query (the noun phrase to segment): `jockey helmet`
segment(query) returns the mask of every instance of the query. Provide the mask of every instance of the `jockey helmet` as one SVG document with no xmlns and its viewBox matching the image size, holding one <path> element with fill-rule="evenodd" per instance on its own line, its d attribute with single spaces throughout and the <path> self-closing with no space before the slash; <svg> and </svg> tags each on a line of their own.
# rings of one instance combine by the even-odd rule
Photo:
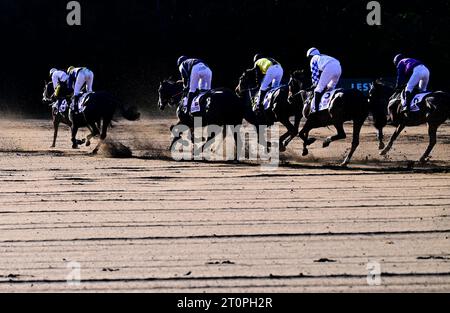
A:
<svg viewBox="0 0 450 313">
<path fill-rule="evenodd" d="M 75 69 L 75 67 L 74 66 L 70 66 L 67 70 L 67 74 L 71 74 L 69 73 Z"/>
<path fill-rule="evenodd" d="M 313 56 L 320 55 L 320 51 L 316 48 L 312 47 L 314 48 L 310 48 L 307 53 L 307 56 L 308 58 Z"/>
<path fill-rule="evenodd" d="M 178 68 L 182 63 L 188 59 L 188 57 L 184 56 L 182 56 L 178 58 L 177 64 Z"/>
<path fill-rule="evenodd" d="M 397 66 L 399 62 L 403 59 L 404 59 L 404 55 L 402 54 L 397 54 L 395 57 L 393 62 L 395 63 L 393 64 Z"/>
<path fill-rule="evenodd" d="M 261 54 L 256 54 L 254 57 L 254 63 L 255 63 L 259 60 L 263 58 L 263 55 Z"/>
<path fill-rule="evenodd" d="M 54 76 L 52 75 L 58 70 L 56 68 L 52 68 L 50 71 L 50 77 Z"/>
</svg>

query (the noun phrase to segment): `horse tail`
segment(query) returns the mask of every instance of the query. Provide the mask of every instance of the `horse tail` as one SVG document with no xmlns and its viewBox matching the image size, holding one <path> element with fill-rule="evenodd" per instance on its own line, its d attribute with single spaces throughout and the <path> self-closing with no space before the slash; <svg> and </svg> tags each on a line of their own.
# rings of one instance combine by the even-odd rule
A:
<svg viewBox="0 0 450 313">
<path fill-rule="evenodd" d="M 123 103 L 112 97 L 111 96 L 111 100 L 116 106 L 119 110 L 121 115 L 126 119 L 130 121 L 135 121 L 139 119 L 141 115 L 138 111 L 138 110 L 136 106 L 131 106 L 127 108 Z"/>
<path fill-rule="evenodd" d="M 122 115 L 124 118 L 130 121 L 135 121 L 139 119 L 141 115 L 138 111 L 137 109 L 138 108 L 134 106 L 126 108 L 123 105 L 119 107 Z"/>
</svg>

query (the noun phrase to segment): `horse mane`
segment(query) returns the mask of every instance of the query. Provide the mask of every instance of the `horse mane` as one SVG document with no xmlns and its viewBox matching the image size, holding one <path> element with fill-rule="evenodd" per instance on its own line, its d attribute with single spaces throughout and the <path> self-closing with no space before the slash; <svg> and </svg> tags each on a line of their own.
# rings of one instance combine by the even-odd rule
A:
<svg viewBox="0 0 450 313">
<path fill-rule="evenodd" d="M 291 75 L 294 79 L 299 80 L 306 78 L 307 76 L 306 70 L 302 69 L 300 70 L 295 70 Z"/>
</svg>

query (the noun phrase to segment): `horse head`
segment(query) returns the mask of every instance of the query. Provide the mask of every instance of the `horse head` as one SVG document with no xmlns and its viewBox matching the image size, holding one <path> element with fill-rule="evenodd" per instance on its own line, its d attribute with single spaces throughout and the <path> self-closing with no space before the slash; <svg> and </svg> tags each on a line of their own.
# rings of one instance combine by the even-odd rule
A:
<svg viewBox="0 0 450 313">
<path fill-rule="evenodd" d="M 44 87 L 42 97 L 42 101 L 44 104 L 48 104 L 52 102 L 53 100 L 51 99 L 54 92 L 53 83 L 51 82 L 44 81 Z"/>
<path fill-rule="evenodd" d="M 306 90 L 311 87 L 311 83 L 306 70 L 297 70 L 292 73 L 290 77 L 289 84 L 289 103 L 296 103 L 299 101 L 303 103 L 307 102 L 311 94 Z"/>
<path fill-rule="evenodd" d="M 380 78 L 371 83 L 371 87 L 369 91 L 368 98 L 369 103 L 373 106 L 377 106 L 381 105 L 386 107 L 390 102 L 399 100 L 401 95 L 401 90 L 394 90 L 391 85 L 387 82 Z"/>
<path fill-rule="evenodd" d="M 158 102 L 158 106 L 161 111 L 165 110 L 166 106 L 171 106 L 169 107 L 177 106 L 180 102 L 182 98 L 183 90 L 182 82 L 176 82 L 169 80 L 163 80 L 160 84 L 158 91 L 159 98 Z"/>
<path fill-rule="evenodd" d="M 238 85 L 235 90 L 237 96 L 242 98 L 246 92 L 250 92 L 254 90 L 258 89 L 256 75 L 254 71 L 252 70 L 247 70 L 240 76 Z"/>
</svg>

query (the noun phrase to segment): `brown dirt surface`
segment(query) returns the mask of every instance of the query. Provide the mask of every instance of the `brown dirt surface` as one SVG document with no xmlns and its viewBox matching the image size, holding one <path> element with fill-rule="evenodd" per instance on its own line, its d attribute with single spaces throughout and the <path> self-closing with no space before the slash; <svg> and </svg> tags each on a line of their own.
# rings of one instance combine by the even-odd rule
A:
<svg viewBox="0 0 450 313">
<path fill-rule="evenodd" d="M 93 147 L 71 150 L 68 127 L 61 127 L 57 148 L 51 150 L 52 124 L 47 120 L 0 119 L 0 291 L 17 292 L 76 292 L 133 291 L 156 292 L 324 292 L 450 291 L 450 125 L 441 126 L 438 136 L 439 141 L 429 164 L 422 166 L 415 164 L 427 146 L 427 131 L 425 126 L 406 129 L 387 158 L 378 156 L 375 131 L 371 125 L 364 126 L 360 147 L 348 169 L 337 168 L 350 144 L 351 126 L 348 139 L 323 149 L 320 141 L 334 132 L 331 128 L 312 132 L 320 140 L 312 146 L 308 158 L 300 157 L 300 143 L 298 138 L 282 157 L 283 163 L 278 169 L 266 172 L 257 163 L 207 162 L 174 162 L 166 150 L 170 140 L 168 129 L 173 119 L 143 119 L 137 122 L 118 121 L 110 132 L 110 139 L 97 156 L 89 155 Z M 367 280 L 369 262 L 379 262 L 381 269 L 381 286 L 370 286 Z M 80 265 L 81 284 L 73 286 L 67 283 L 73 261 Z M 387 137 L 393 133 L 393 128 L 386 128 Z"/>
</svg>

